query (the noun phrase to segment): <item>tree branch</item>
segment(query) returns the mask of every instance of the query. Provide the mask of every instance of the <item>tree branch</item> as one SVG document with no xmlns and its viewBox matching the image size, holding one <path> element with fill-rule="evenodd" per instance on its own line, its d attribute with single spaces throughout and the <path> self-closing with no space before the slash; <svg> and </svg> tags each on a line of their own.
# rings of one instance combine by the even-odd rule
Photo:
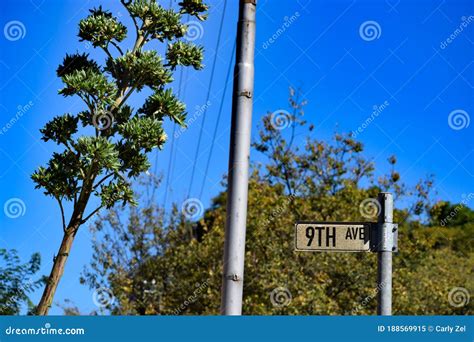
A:
<svg viewBox="0 0 474 342">
<path fill-rule="evenodd" d="M 113 173 L 111 173 L 107 175 L 102 178 L 97 184 L 93 186 L 92 190 L 94 190 L 107 179 L 111 176 L 115 174 Z"/>
<path fill-rule="evenodd" d="M 73 151 L 72 146 L 70 146 L 67 140 L 62 143 L 66 146 L 66 147 L 68 151 L 75 155 L 77 158 L 77 151 Z"/>
<path fill-rule="evenodd" d="M 62 201 L 58 198 L 60 197 L 56 197 L 58 203 L 61 211 L 61 215 L 63 228 L 63 231 L 66 232 L 66 227 L 65 220 L 64 209 L 62 203 Z"/>
<path fill-rule="evenodd" d="M 138 40 L 139 30 L 138 24 L 135 18 L 132 14 L 128 8 L 128 5 L 125 0 L 121 0 L 122 5 L 125 7 L 129 14 L 132 19 L 133 22 L 136 30 L 137 38 Z M 131 1 L 127 2 L 130 3 L 130 2 Z"/>
<path fill-rule="evenodd" d="M 119 45 L 113 41 L 110 41 L 111 44 L 117 49 L 119 53 L 123 56 L 124 54 Z"/>
<path fill-rule="evenodd" d="M 127 94 L 122 97 L 121 96 L 121 100 L 119 104 L 118 102 L 118 108 L 119 108 L 126 102 L 130 95 L 134 92 L 136 88 L 134 87 L 130 88 L 130 89 Z M 129 88 L 125 89 L 128 90 L 128 89 Z"/>
<path fill-rule="evenodd" d="M 115 101 L 111 107 L 113 109 L 118 109 L 127 99 L 135 89 L 136 88 L 132 88 L 129 92 L 130 87 L 126 86 L 118 92 L 121 94 Z M 132 54 L 139 50 L 143 46 L 146 41 L 147 34 L 143 35 L 139 33 L 138 32 L 140 31 L 137 31 L 137 36 L 132 52 Z M 127 93 L 127 95 L 124 94 Z"/>
<path fill-rule="evenodd" d="M 113 60 L 114 59 L 107 47 L 108 46 L 101 46 L 102 49 L 111 60 Z M 112 43 L 112 41 L 108 41 L 111 43 Z"/>
<path fill-rule="evenodd" d="M 84 102 L 87 106 L 91 112 L 92 114 L 93 110 L 92 105 L 88 99 L 87 97 L 83 96 L 84 95 L 78 92 L 77 94 Z"/>
<path fill-rule="evenodd" d="M 101 209 L 102 209 L 103 205 L 101 205 L 98 207 L 90 214 L 84 219 L 81 221 L 81 225 L 85 223 L 90 218 L 94 215 Z"/>
</svg>

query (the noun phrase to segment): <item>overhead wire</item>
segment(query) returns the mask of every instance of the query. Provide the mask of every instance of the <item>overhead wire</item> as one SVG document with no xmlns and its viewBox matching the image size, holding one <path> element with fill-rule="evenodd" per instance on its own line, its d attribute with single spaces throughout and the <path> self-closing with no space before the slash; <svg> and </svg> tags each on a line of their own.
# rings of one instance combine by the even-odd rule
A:
<svg viewBox="0 0 474 342">
<path fill-rule="evenodd" d="M 156 189 L 156 180 L 158 168 L 158 161 L 159 153 L 159 149 L 156 149 L 155 158 L 154 168 L 152 176 L 156 179 L 153 180 L 153 186 L 151 199 L 154 200 L 154 197 Z M 170 0 L 169 3 L 168 7 L 171 9 L 173 4 L 173 0 Z M 172 129 L 175 130 L 175 127 Z M 174 133 L 173 134 L 174 136 Z M 166 200 L 165 201 L 166 203 Z"/>
<path fill-rule="evenodd" d="M 236 44 L 235 40 L 233 47 L 228 66 L 227 71 L 225 82 L 222 94 L 219 107 L 218 114 L 211 142 L 210 149 L 207 161 L 204 175 L 202 183 L 199 197 L 201 198 L 202 196 L 207 177 L 212 156 L 215 142 L 223 108 L 225 97 L 231 74 L 233 61 L 235 56 Z"/>
<path fill-rule="evenodd" d="M 175 139 L 176 129 L 177 124 L 173 122 L 173 130 L 171 140 L 171 144 L 170 151 L 169 160 L 166 178 L 165 188 L 165 192 L 163 206 L 164 208 L 166 205 L 169 188 L 169 183 L 171 174 L 171 170 L 173 159 L 173 155 Z M 184 67 L 181 67 L 179 77 L 179 82 L 177 95 L 179 99 L 181 95 L 181 88 L 183 76 L 183 71 Z"/>
<path fill-rule="evenodd" d="M 188 190 L 188 198 L 190 197 L 192 189 L 199 151 L 201 143 L 203 131 L 204 131 L 205 120 L 207 112 L 208 104 L 212 87 L 215 71 L 216 63 L 220 45 L 222 31 L 224 20 L 227 0 L 225 0 L 219 27 L 218 35 L 216 43 L 216 50 L 213 61 L 212 65 L 211 72 L 205 104 L 201 126 L 195 154 L 193 164 L 190 182 Z"/>
<path fill-rule="evenodd" d="M 184 77 L 182 90 L 180 90 L 182 98 L 186 98 L 186 91 L 188 83 L 189 74 L 189 70 L 190 69 L 186 68 L 183 75 Z M 177 154 L 179 140 L 177 139 L 175 142 L 174 154 L 173 157 L 171 171 L 171 175 L 173 175 L 175 170 Z M 172 188 L 170 188 L 170 191 L 172 191 Z"/>
</svg>

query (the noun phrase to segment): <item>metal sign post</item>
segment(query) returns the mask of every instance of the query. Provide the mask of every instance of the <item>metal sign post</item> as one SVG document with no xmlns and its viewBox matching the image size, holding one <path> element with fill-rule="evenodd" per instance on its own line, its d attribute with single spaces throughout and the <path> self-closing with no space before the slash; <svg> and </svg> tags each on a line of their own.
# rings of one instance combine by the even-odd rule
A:
<svg viewBox="0 0 474 342">
<path fill-rule="evenodd" d="M 378 246 L 377 250 L 378 254 L 378 268 L 377 283 L 379 291 L 378 294 L 378 298 L 377 315 L 392 315 L 392 253 L 396 248 L 394 242 L 394 236 L 396 236 L 397 228 L 393 223 L 393 198 L 391 193 L 379 193 L 378 198 L 381 208 L 378 219 Z"/>
<path fill-rule="evenodd" d="M 377 313 L 380 315 L 391 315 L 392 307 L 392 253 L 398 250 L 398 225 L 393 223 L 393 198 L 391 193 L 379 193 L 378 198 L 380 209 L 377 222 L 299 222 L 295 224 L 295 251 L 326 252 L 377 252 L 378 256 L 378 274 L 377 278 L 378 300 Z"/>
</svg>

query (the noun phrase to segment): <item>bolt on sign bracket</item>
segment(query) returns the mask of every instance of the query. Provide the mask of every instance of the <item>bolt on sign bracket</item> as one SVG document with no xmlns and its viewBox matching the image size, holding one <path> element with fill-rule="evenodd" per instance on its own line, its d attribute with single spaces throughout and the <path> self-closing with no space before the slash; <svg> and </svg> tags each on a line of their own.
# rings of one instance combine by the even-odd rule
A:
<svg viewBox="0 0 474 342">
<path fill-rule="evenodd" d="M 373 239 L 371 243 L 371 250 L 374 252 L 390 251 L 391 252 L 398 252 L 398 224 L 392 223 L 375 223 L 371 226 L 373 230 L 371 235 Z"/>
</svg>

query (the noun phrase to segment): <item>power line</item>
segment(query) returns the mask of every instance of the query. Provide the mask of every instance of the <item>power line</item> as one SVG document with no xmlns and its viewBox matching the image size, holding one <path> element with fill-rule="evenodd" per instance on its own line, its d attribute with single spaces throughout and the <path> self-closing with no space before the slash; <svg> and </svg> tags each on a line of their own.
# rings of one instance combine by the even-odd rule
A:
<svg viewBox="0 0 474 342">
<path fill-rule="evenodd" d="M 154 171 L 153 172 L 152 177 L 154 177 L 153 182 L 153 186 L 151 199 L 154 200 L 155 193 L 156 189 L 156 184 L 157 170 L 158 162 L 159 150 L 160 149 L 156 148 L 155 161 Z"/>
<path fill-rule="evenodd" d="M 165 188 L 165 194 L 164 198 L 163 207 L 167 206 L 166 205 L 168 193 L 170 176 L 173 159 L 174 144 L 176 128 L 177 124 L 173 122 L 173 131 L 171 141 L 171 146 L 169 160 L 166 179 Z M 179 77 L 178 94 L 177 94 L 179 99 L 181 95 L 181 88 L 183 76 L 183 71 L 184 67 L 181 67 Z"/>
<path fill-rule="evenodd" d="M 159 150 L 158 148 L 156 149 L 155 162 L 153 174 L 153 177 L 156 177 L 157 173 L 158 163 Z M 156 190 L 156 179 L 154 179 L 152 194 L 151 198 L 154 199 L 155 192 Z M 173 0 L 170 0 L 169 3 L 168 7 L 171 9 L 173 4 Z M 173 140 L 174 142 L 174 134 L 175 132 L 176 124 L 174 124 L 173 129 Z M 166 204 L 166 190 L 165 193 L 165 203 L 163 204 Z M 180 78 L 180 83 L 181 81 L 181 76 Z M 186 17 L 189 18 L 189 15 Z M 182 73 L 182 68 L 181 71 Z M 173 142 L 172 143 L 173 146 Z"/>
<path fill-rule="evenodd" d="M 168 164 L 168 171 L 166 174 L 165 195 L 163 202 L 163 209 L 166 205 L 166 201 L 168 197 L 168 192 L 170 177 L 170 172 L 171 166 L 173 162 L 174 139 L 174 137 L 176 133 L 176 124 L 174 121 L 173 126 L 173 134 L 171 138 L 171 143 L 170 158 Z M 181 83 L 183 79 L 183 71 L 184 67 L 182 65 L 179 74 L 178 94 L 178 98 L 180 98 L 181 94 Z M 173 0 L 170 0 L 169 8 L 170 7 L 171 8 L 173 4 Z M 186 17 L 186 21 L 189 20 L 189 13 Z"/>
<path fill-rule="evenodd" d="M 183 89 L 182 91 L 180 90 L 182 98 L 185 99 L 186 97 L 186 91 L 188 84 L 189 70 L 187 67 L 184 71 L 183 75 L 184 75 L 183 85 Z M 171 172 L 172 176 L 174 174 L 174 170 L 176 166 L 176 157 L 178 149 L 178 146 L 179 140 L 176 140 L 175 144 L 173 160 L 171 166 Z M 171 192 L 173 191 L 171 190 L 170 190 Z"/>
<path fill-rule="evenodd" d="M 232 53 L 231 53 L 227 71 L 225 82 L 219 108 L 217 120 L 214 129 L 210 150 L 207 161 L 205 170 L 205 174 L 202 183 L 199 198 L 203 197 L 202 196 L 206 180 L 213 152 L 214 144 L 216 139 L 217 133 L 218 128 L 223 108 L 224 101 L 231 73 L 232 67 L 232 62 L 235 56 L 236 42 L 234 42 Z"/>
<path fill-rule="evenodd" d="M 207 106 L 210 96 L 214 75 L 221 37 L 226 8 L 227 0 L 224 1 L 224 6 L 221 18 L 220 24 L 216 46 L 216 53 L 215 53 L 211 71 L 210 79 L 208 89 L 203 116 L 203 121 L 202 119 L 201 126 L 197 146 L 192 169 L 190 184 L 188 190 L 188 197 L 189 199 L 192 188 L 194 177 L 195 170 L 200 147 L 205 120 L 208 106 Z"/>
</svg>

